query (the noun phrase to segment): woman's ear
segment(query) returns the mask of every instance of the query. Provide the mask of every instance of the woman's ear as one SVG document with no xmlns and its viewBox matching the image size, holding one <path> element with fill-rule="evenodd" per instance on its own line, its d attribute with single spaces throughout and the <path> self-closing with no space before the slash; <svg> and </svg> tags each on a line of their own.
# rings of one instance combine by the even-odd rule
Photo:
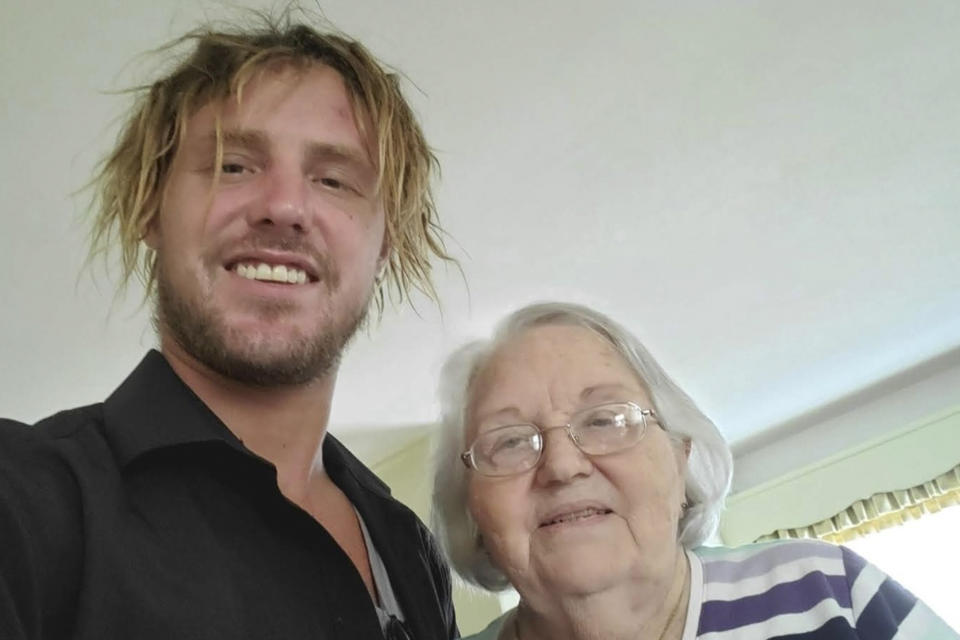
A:
<svg viewBox="0 0 960 640">
<path fill-rule="evenodd" d="M 685 466 L 689 459 L 690 454 L 692 450 L 692 439 L 687 436 L 681 436 L 678 438 L 675 434 L 671 439 L 672 443 L 676 451 L 678 462 L 682 463 Z"/>
</svg>

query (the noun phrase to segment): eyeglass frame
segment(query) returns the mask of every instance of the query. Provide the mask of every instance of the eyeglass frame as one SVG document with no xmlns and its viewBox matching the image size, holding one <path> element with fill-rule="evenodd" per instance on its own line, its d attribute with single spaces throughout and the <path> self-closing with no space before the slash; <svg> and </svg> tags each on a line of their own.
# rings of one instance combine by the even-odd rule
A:
<svg viewBox="0 0 960 640">
<path fill-rule="evenodd" d="M 638 445 L 645 435 L 648 425 L 647 421 L 649 417 L 663 428 L 656 413 L 653 409 L 646 409 L 632 401 L 602 403 L 576 411 L 570 418 L 605 406 L 618 405 L 628 405 L 639 411 L 643 430 L 639 438 L 633 443 L 621 449 L 595 454 L 584 451 L 573 434 L 571 422 L 559 425 L 544 427 L 532 422 L 510 424 L 497 427 L 475 437 L 469 448 L 460 454 L 460 459 L 466 467 L 486 477 L 508 477 L 522 474 L 535 468 L 541 463 L 546 442 L 546 433 L 558 429 L 564 429 L 569 439 L 580 452 L 589 457 L 607 455 L 628 450 Z M 521 426 L 532 426 L 540 436 L 543 443 L 537 453 L 537 458 L 529 468 L 504 474 L 488 474 L 480 470 L 476 464 L 473 451 L 477 441 L 482 436 L 497 430 Z"/>
</svg>

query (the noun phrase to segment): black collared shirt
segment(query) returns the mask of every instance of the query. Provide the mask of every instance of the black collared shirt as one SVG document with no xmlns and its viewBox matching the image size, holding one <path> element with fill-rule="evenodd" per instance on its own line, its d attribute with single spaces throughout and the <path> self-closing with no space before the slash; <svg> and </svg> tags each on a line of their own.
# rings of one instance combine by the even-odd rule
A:
<svg viewBox="0 0 960 640">
<path fill-rule="evenodd" d="M 251 453 L 177 376 L 160 353 L 152 351 L 107 402 L 56 414 L 32 427 L 0 419 L 0 640 L 77 638 L 87 640 L 382 639 L 376 611 L 363 582 L 349 558 L 320 524 L 280 494 L 274 466 Z M 327 472 L 359 511 L 384 562 L 411 636 L 419 640 L 457 638 L 447 568 L 426 528 L 411 511 L 389 496 L 387 487 L 328 434 L 322 451 Z"/>
</svg>

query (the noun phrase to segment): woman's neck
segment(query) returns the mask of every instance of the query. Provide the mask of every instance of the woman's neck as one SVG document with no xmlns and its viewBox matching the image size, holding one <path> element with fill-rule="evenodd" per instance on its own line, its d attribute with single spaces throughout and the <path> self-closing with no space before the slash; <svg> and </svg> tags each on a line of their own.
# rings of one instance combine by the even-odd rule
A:
<svg viewBox="0 0 960 640">
<path fill-rule="evenodd" d="M 548 607 L 535 610 L 522 600 L 514 620 L 513 632 L 517 640 L 546 640 L 557 639 L 580 640 L 679 640 L 683 635 L 690 585 L 690 570 L 683 548 L 679 547 L 672 573 L 659 579 L 649 577 L 623 583 L 597 593 L 557 598 Z"/>
</svg>

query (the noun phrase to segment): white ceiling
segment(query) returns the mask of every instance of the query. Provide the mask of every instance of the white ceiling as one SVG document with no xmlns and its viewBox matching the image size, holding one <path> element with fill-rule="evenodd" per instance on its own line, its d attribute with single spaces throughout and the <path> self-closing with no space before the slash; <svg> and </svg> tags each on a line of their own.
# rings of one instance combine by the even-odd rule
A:
<svg viewBox="0 0 960 640">
<path fill-rule="evenodd" d="M 444 167 L 438 201 L 453 251 L 461 260 L 467 284 L 454 269 L 438 274 L 444 313 L 427 302 L 386 314 L 381 326 L 355 343 L 341 372 L 333 417 L 334 431 L 409 427 L 433 420 L 435 378 L 444 353 L 522 303 L 549 297 L 593 304 L 631 327 L 734 442 L 741 443 L 915 367 L 960 345 L 960 8 L 954 0 L 869 0 L 781 2 L 565 2 L 333 0 L 322 3 L 328 18 L 410 76 L 408 91 Z M 137 310 L 137 292 L 115 303 L 110 279 L 79 270 L 84 258 L 83 196 L 73 196 L 111 140 L 127 98 L 105 93 L 141 81 L 153 60 L 135 57 L 195 23 L 204 11 L 193 1 L 61 1 L 5 4 L 0 22 L 0 160 L 3 215 L 0 225 L 0 358 L 0 414 L 31 421 L 58 409 L 103 399 L 154 342 L 146 311 Z M 222 4 L 207 4 L 208 15 L 222 15 Z"/>
</svg>

